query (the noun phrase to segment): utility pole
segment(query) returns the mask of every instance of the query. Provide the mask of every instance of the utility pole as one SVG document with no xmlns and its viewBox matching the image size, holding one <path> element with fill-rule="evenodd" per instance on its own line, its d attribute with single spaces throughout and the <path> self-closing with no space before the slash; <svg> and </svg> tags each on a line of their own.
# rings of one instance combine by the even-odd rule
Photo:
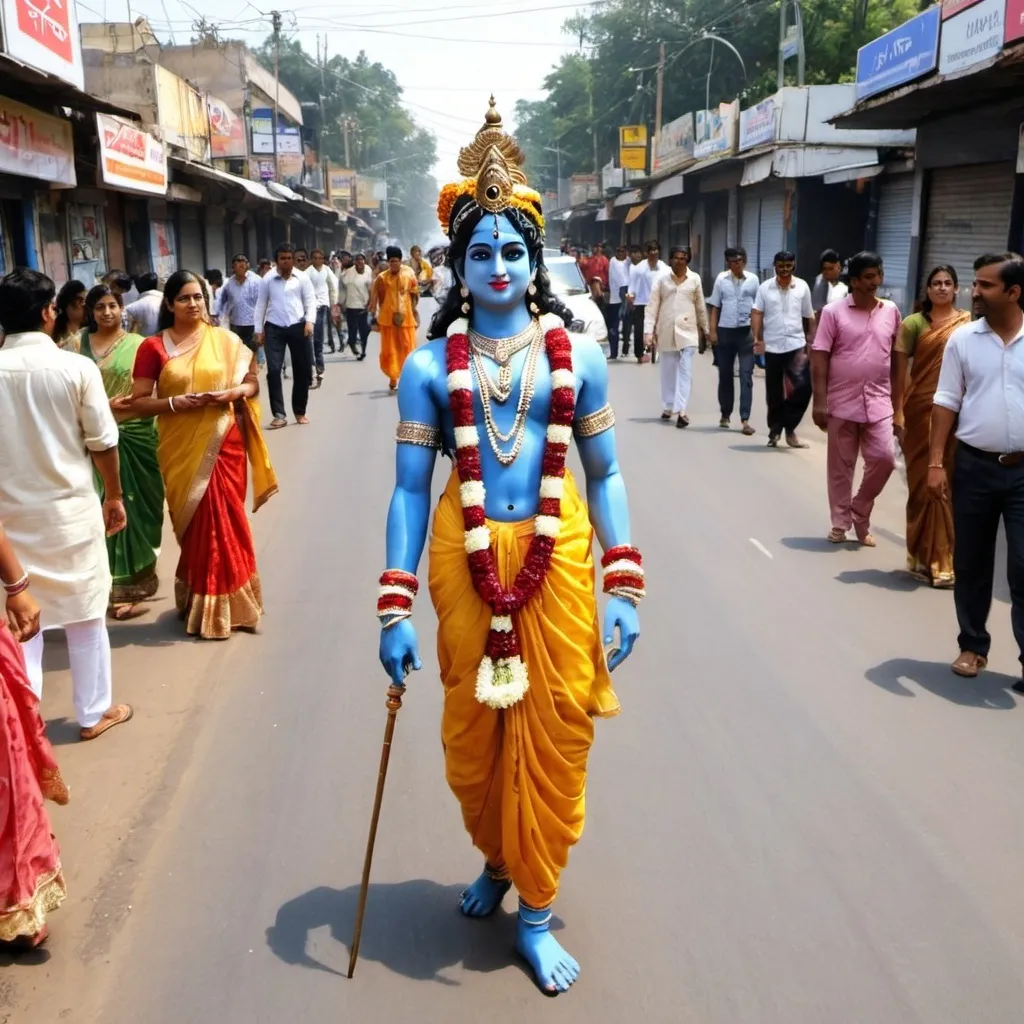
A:
<svg viewBox="0 0 1024 1024">
<path fill-rule="evenodd" d="M 342 122 L 343 127 L 345 163 L 346 168 L 351 169 L 351 163 L 349 143 L 349 134 L 348 130 L 349 126 L 349 121 L 347 117 L 345 117 Z"/>
<path fill-rule="evenodd" d="M 662 123 L 663 86 L 665 59 L 665 42 L 659 43 L 659 55 L 657 69 L 654 136 L 655 138 L 655 151 L 657 151 L 657 141 L 660 135 Z"/>
<path fill-rule="evenodd" d="M 278 153 L 279 100 L 280 89 L 279 68 L 280 46 L 280 34 L 282 19 L 281 13 L 275 10 L 271 12 L 275 49 L 274 60 L 275 94 L 273 124 L 273 145 L 274 179 L 280 184 L 280 177 Z"/>
<path fill-rule="evenodd" d="M 779 89 L 783 89 L 785 74 L 785 60 L 794 53 L 787 54 L 787 47 L 788 39 L 787 35 L 786 16 L 787 10 L 791 1 L 794 9 L 794 28 L 796 36 L 797 78 L 797 86 L 803 86 L 805 70 L 805 56 L 804 35 L 802 25 L 802 17 L 799 0 L 783 0 L 780 9 L 780 19 L 777 84 Z"/>
</svg>

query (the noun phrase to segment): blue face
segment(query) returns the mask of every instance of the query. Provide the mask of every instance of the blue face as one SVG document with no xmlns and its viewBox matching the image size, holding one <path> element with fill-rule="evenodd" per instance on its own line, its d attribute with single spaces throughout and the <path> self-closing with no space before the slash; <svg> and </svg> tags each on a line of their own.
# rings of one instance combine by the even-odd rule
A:
<svg viewBox="0 0 1024 1024">
<path fill-rule="evenodd" d="M 472 233 L 463 268 L 464 283 L 472 296 L 475 307 L 496 311 L 506 311 L 522 304 L 531 280 L 533 270 L 525 242 L 506 216 L 500 215 L 496 219 L 489 214 L 483 217 Z M 498 238 L 493 237 L 496 223 Z"/>
</svg>

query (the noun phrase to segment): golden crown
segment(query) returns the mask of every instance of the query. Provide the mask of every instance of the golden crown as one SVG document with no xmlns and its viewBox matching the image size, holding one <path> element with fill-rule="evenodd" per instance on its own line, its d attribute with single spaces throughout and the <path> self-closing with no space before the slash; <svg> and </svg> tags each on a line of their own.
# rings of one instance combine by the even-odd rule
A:
<svg viewBox="0 0 1024 1024">
<path fill-rule="evenodd" d="M 492 94 L 484 122 L 471 143 L 460 150 L 457 169 L 465 176 L 462 180 L 445 185 L 440 192 L 437 213 L 442 229 L 447 234 L 452 234 L 458 225 L 451 225 L 452 210 L 461 196 L 472 196 L 475 206 L 488 212 L 497 214 L 514 207 L 526 213 L 543 234 L 544 224 L 540 194 L 529 188 L 522 167 L 526 157 L 513 138 L 506 133 Z M 468 203 L 466 212 L 473 208 Z"/>
</svg>

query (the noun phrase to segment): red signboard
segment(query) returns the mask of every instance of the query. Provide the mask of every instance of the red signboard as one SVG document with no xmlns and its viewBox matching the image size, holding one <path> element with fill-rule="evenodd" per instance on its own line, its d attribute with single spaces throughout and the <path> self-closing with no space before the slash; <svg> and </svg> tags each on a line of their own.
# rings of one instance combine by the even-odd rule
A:
<svg viewBox="0 0 1024 1024">
<path fill-rule="evenodd" d="M 70 64 L 73 60 L 73 44 L 67 4 L 74 0 L 15 0 L 19 30 L 26 36 L 33 39 L 60 59 Z"/>
<path fill-rule="evenodd" d="M 0 0 L 0 24 L 3 30 L 0 50 L 15 59 L 41 72 L 58 77 L 82 90 L 84 83 L 80 44 L 73 0 Z"/>
<path fill-rule="evenodd" d="M 1006 44 L 1024 39 L 1024 0 L 1007 0 L 1004 23 L 1005 27 L 1004 40 Z"/>
</svg>

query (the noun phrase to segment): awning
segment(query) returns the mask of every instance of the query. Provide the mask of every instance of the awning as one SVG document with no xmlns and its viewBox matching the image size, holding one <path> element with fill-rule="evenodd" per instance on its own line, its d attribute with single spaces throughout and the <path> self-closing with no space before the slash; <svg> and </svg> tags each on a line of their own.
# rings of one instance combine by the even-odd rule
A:
<svg viewBox="0 0 1024 1024">
<path fill-rule="evenodd" d="M 596 222 L 605 222 L 613 220 L 614 218 L 607 206 L 599 211 L 596 218 Z"/>
<path fill-rule="evenodd" d="M 281 202 L 285 201 L 270 193 L 262 183 L 243 178 L 218 169 L 172 156 L 170 159 L 171 163 L 187 172 L 216 181 L 240 187 L 255 197 L 270 202 Z"/>
<path fill-rule="evenodd" d="M 747 161 L 744 166 L 740 185 L 749 186 L 772 176 L 782 178 L 824 177 L 827 183 L 834 183 L 872 176 L 872 172 L 880 173 L 878 149 L 871 147 L 862 147 L 811 145 L 797 145 L 777 148 Z"/>
<path fill-rule="evenodd" d="M 349 213 L 346 216 L 348 226 L 358 231 L 371 235 L 374 233 L 372 227 L 355 214 Z"/>
<path fill-rule="evenodd" d="M 650 200 L 659 200 L 683 194 L 683 174 L 676 174 L 656 183 L 652 188 L 650 194 Z"/>
<path fill-rule="evenodd" d="M 302 201 L 318 213 L 322 215 L 326 214 L 335 219 L 337 219 L 339 215 L 338 211 L 334 208 L 318 203 L 313 200 L 303 197 Z"/>
<path fill-rule="evenodd" d="M 774 157 L 774 152 L 768 152 L 749 160 L 744 164 L 740 184 L 742 186 L 752 185 L 767 178 L 771 175 Z"/>
<path fill-rule="evenodd" d="M 266 187 L 274 196 L 294 202 L 304 202 L 303 197 L 286 186 L 274 181 L 268 181 Z"/>
<path fill-rule="evenodd" d="M 614 202 L 614 207 L 630 206 L 641 202 L 642 192 L 640 189 L 633 189 L 622 192 L 618 195 Z"/>
<path fill-rule="evenodd" d="M 631 224 L 644 214 L 651 202 L 645 202 L 633 207 L 627 212 L 625 219 L 625 224 Z"/>
<path fill-rule="evenodd" d="M 120 116 L 137 123 L 141 120 L 138 112 L 88 94 L 55 76 L 36 71 L 6 54 L 0 54 L 0 79 L 3 83 L 3 93 L 11 99 L 29 104 L 37 109 L 43 109 L 47 103 L 80 111 L 96 112 Z"/>
<path fill-rule="evenodd" d="M 828 184 L 835 184 L 872 178 L 881 174 L 885 165 L 877 164 L 873 166 L 842 169 L 823 174 L 823 183 Z"/>
</svg>

